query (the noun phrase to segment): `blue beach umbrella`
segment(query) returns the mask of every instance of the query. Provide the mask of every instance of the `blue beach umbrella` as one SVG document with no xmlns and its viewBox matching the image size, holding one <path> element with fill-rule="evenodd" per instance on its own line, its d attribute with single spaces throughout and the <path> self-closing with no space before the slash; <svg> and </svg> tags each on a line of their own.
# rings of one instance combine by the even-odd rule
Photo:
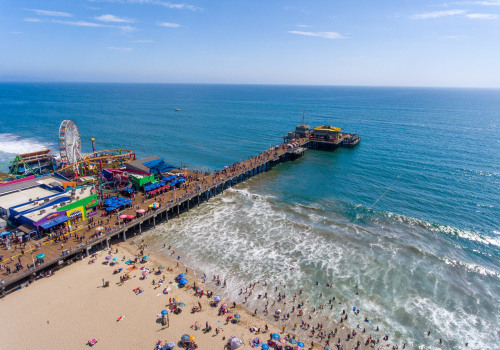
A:
<svg viewBox="0 0 500 350">
<path fill-rule="evenodd" d="M 186 278 L 182 278 L 179 282 L 179 283 L 184 285 L 188 283 L 188 280 Z"/>
<path fill-rule="evenodd" d="M 150 257 L 148 256 L 143 256 L 142 259 L 144 260 L 146 260 Z"/>
<path fill-rule="evenodd" d="M 242 317 L 238 314 L 235 314 L 234 317 L 235 319 L 239 319 Z"/>
<path fill-rule="evenodd" d="M 112 211 L 116 209 L 115 207 L 108 207 L 107 206 L 106 211 Z"/>
<path fill-rule="evenodd" d="M 281 339 L 280 338 L 279 334 L 275 333 L 272 333 L 271 335 L 272 339 L 277 340 Z"/>
<path fill-rule="evenodd" d="M 42 259 L 45 258 L 46 255 L 44 254 L 40 254 L 36 255 L 37 260 L 38 259 Z"/>
<path fill-rule="evenodd" d="M 269 345 L 264 343 L 265 344 L 261 344 L 263 345 L 261 346 L 263 350 L 269 350 Z"/>
<path fill-rule="evenodd" d="M 332 348 L 328 346 L 327 347 L 326 345 L 325 350 L 332 350 Z"/>
<path fill-rule="evenodd" d="M 215 301 L 219 301 L 222 299 L 218 296 L 215 296 L 214 299 Z"/>
<path fill-rule="evenodd" d="M 168 311 L 166 310 L 162 310 L 161 313 L 162 316 L 164 316 L 168 314 Z"/>
<path fill-rule="evenodd" d="M 184 273 L 182 273 L 178 275 L 179 278 L 183 278 L 187 275 Z"/>
<path fill-rule="evenodd" d="M 181 340 L 185 342 L 188 341 L 189 341 L 189 335 L 185 334 L 183 336 L 182 334 Z"/>
<path fill-rule="evenodd" d="M 174 342 L 170 342 L 169 344 L 168 342 L 168 346 L 171 350 L 172 349 L 175 347 L 175 343 Z"/>
<path fill-rule="evenodd" d="M 116 261 L 120 260 L 116 257 L 111 260 Z"/>
<path fill-rule="evenodd" d="M 289 343 L 293 344 L 297 344 L 297 342 L 294 338 L 290 338 L 289 341 Z"/>
<path fill-rule="evenodd" d="M 305 346 L 303 342 L 297 342 L 297 345 L 302 348 L 304 348 L 304 346 Z"/>
</svg>

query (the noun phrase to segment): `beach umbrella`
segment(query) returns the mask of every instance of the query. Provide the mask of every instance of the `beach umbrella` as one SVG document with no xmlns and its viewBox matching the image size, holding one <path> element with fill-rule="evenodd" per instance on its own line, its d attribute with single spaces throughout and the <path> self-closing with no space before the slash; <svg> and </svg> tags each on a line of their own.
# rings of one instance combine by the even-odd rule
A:
<svg viewBox="0 0 500 350">
<path fill-rule="evenodd" d="M 221 305 L 222 308 L 227 308 L 228 306 L 228 304 L 226 303 L 224 303 L 222 304 Z"/>
<path fill-rule="evenodd" d="M 116 257 L 112 259 L 112 261 L 116 261 L 120 260 Z"/>
<path fill-rule="evenodd" d="M 234 317 L 235 319 L 239 319 L 242 317 L 238 314 L 235 314 Z"/>
<path fill-rule="evenodd" d="M 214 301 L 219 301 L 222 299 L 218 296 L 215 296 L 214 299 Z"/>
<path fill-rule="evenodd" d="M 38 259 L 42 259 L 45 258 L 46 255 L 44 254 L 40 254 L 36 255 L 37 260 Z"/>
<path fill-rule="evenodd" d="M 185 334 L 181 336 L 181 341 L 185 342 L 188 341 L 189 341 L 189 335 Z"/>
<path fill-rule="evenodd" d="M 263 345 L 261 346 L 263 350 L 269 350 L 269 345 L 264 343 L 265 344 L 261 344 Z"/>
<path fill-rule="evenodd" d="M 104 229 L 103 227 L 98 227 L 94 230 L 99 231 L 100 231 Z"/>
<path fill-rule="evenodd" d="M 303 342 L 297 342 L 297 345 L 302 348 L 306 347 L 305 346 Z"/>
<path fill-rule="evenodd" d="M 183 278 L 187 275 L 184 273 L 182 273 L 178 275 L 179 278 Z"/>
<path fill-rule="evenodd" d="M 106 255 L 105 260 L 110 260 L 112 257 L 111 256 L 107 256 Z"/>
<path fill-rule="evenodd" d="M 175 343 L 173 342 L 169 342 L 168 344 L 168 348 L 169 346 L 172 350 L 175 346 Z"/>
<path fill-rule="evenodd" d="M 162 316 L 164 316 L 168 314 L 168 311 L 166 310 L 162 310 L 161 313 Z"/>
<path fill-rule="evenodd" d="M 328 346 L 326 346 L 324 350 L 332 350 L 332 348 Z"/>
<path fill-rule="evenodd" d="M 290 338 L 289 341 L 291 344 L 297 344 L 297 342 L 294 338 Z"/>
<path fill-rule="evenodd" d="M 115 207 L 108 207 L 107 206 L 106 211 L 112 211 L 116 209 Z"/>
<path fill-rule="evenodd" d="M 145 213 L 145 209 L 139 209 L 135 212 L 140 213 Z"/>
<path fill-rule="evenodd" d="M 184 307 L 187 305 L 185 303 L 181 302 L 177 304 L 179 305 L 177 306 Z"/>
<path fill-rule="evenodd" d="M 165 269 L 164 268 L 163 266 L 159 266 L 161 267 L 157 267 L 159 268 L 157 269 L 161 271 Z"/>
<path fill-rule="evenodd" d="M 144 260 L 146 260 L 150 257 L 148 256 L 143 256 L 142 259 Z"/>
<path fill-rule="evenodd" d="M 179 283 L 184 285 L 188 283 L 188 280 L 186 278 L 182 278 L 179 282 Z"/>
<path fill-rule="evenodd" d="M 190 342 L 191 341 L 194 341 L 195 340 L 195 336 L 193 335 L 189 337 Z"/>
<path fill-rule="evenodd" d="M 272 339 L 276 340 L 280 339 L 280 338 L 279 334 L 275 333 L 272 333 L 271 335 Z"/>
<path fill-rule="evenodd" d="M 127 219 L 131 219 L 135 218 L 134 215 L 127 215 Z"/>
</svg>

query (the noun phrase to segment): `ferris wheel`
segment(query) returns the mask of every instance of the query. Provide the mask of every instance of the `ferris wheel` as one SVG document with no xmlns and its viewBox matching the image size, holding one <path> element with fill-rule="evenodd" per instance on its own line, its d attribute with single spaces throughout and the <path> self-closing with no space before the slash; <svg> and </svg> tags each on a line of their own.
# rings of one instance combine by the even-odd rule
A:
<svg viewBox="0 0 500 350">
<path fill-rule="evenodd" d="M 81 160 L 82 160 L 81 149 L 81 143 L 80 136 L 78 128 L 75 123 L 71 120 L 64 120 L 61 124 L 59 130 L 59 149 L 62 162 L 66 165 L 74 164 Z"/>
</svg>

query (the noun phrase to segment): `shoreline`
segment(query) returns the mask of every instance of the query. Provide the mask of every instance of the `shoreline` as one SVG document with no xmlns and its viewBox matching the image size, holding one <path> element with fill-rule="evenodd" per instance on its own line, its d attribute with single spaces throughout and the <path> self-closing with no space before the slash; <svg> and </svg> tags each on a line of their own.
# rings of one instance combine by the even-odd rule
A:
<svg viewBox="0 0 500 350">
<path fill-rule="evenodd" d="M 177 266 L 177 261 L 158 253 L 150 253 L 145 250 L 150 257 L 145 264 L 136 264 L 151 268 L 161 266 L 172 267 L 173 271 L 162 271 L 161 276 L 165 275 L 165 282 L 172 290 L 166 295 L 161 295 L 161 287 L 157 292 L 151 282 L 159 278 L 152 273 L 144 280 L 139 279 L 139 269 L 131 272 L 132 279 L 119 286 L 119 274 L 113 274 L 114 268 L 103 264 L 108 253 L 107 249 L 96 252 L 96 263 L 89 264 L 91 258 L 87 257 L 57 271 L 53 276 L 36 281 L 30 286 L 8 295 L 0 301 L 0 313 L 5 314 L 19 314 L 27 316 L 8 320 L 4 317 L 0 324 L 0 334 L 6 345 L 6 349 L 24 348 L 36 344 L 41 348 L 54 347 L 54 339 L 72 348 L 87 348 L 86 342 L 90 339 L 98 339 L 97 348 L 136 347 L 154 346 L 158 340 L 179 341 L 182 334 L 194 334 L 200 349 L 223 349 L 231 335 L 237 335 L 243 342 L 243 348 L 251 348 L 250 341 L 257 337 L 266 342 L 273 332 L 283 337 L 289 333 L 296 335 L 296 339 L 305 343 L 306 348 L 321 349 L 325 348 L 325 340 L 320 344 L 320 338 L 305 336 L 317 323 L 315 318 L 303 320 L 311 325 L 307 331 L 302 331 L 298 326 L 295 332 L 288 327 L 283 331 L 282 324 L 254 314 L 238 301 L 235 309 L 230 308 L 230 315 L 238 312 L 241 316 L 240 324 L 226 323 L 224 316 L 217 316 L 217 309 L 209 306 L 209 299 L 196 297 L 192 288 L 179 290 L 175 284 L 170 284 L 178 273 L 187 271 L 183 265 Z M 179 297 L 186 305 L 181 315 L 170 315 L 170 327 L 158 329 L 157 315 L 168 302 L 169 297 Z M 137 236 L 125 242 L 114 244 L 111 249 L 119 259 L 117 267 L 125 268 L 123 257 L 132 258 L 137 252 L 135 245 L 138 239 L 142 241 L 142 236 Z M 346 341 L 348 329 L 339 326 L 337 334 L 330 339 L 330 348 L 340 339 L 341 346 L 353 346 L 359 340 L 363 349 L 366 336 L 359 333 L 353 339 Z M 213 331 L 207 335 L 189 328 L 196 320 L 202 329 L 206 321 L 214 328 L 219 325 L 224 330 L 216 336 Z M 200 301 L 203 311 L 192 314 L 189 310 Z M 250 326 L 264 330 L 266 324 L 269 331 L 256 334 L 249 331 Z M 191 282 L 196 275 L 196 271 L 188 268 L 187 277 Z M 142 287 L 145 292 L 137 296 L 129 290 Z M 217 292 L 208 276 L 205 287 Z M 109 287 L 102 288 L 103 280 L 110 280 Z M 220 298 L 231 306 L 233 301 Z M 19 333 L 26 334 L 21 338 L 17 337 Z M 118 322 L 120 316 L 126 316 Z M 311 347 L 312 340 L 316 346 Z"/>
<path fill-rule="evenodd" d="M 249 314 L 273 325 L 279 329 L 281 334 L 285 324 L 285 333 L 289 333 L 303 340 L 307 348 L 316 349 L 327 347 L 343 349 L 343 347 L 362 348 L 406 348 L 409 344 L 394 344 L 389 340 L 383 339 L 385 333 L 381 330 L 371 332 L 363 327 L 359 320 L 358 327 L 350 324 L 354 311 L 345 305 L 345 313 L 339 314 L 338 321 L 333 319 L 323 311 L 336 304 L 343 304 L 334 297 L 331 304 L 325 304 L 320 308 L 315 306 L 307 299 L 300 299 L 301 295 L 294 293 L 297 298 L 282 298 L 280 303 L 277 298 L 272 298 L 271 286 L 260 281 L 249 282 L 253 287 L 248 289 L 249 294 L 245 293 L 245 286 L 238 286 L 243 288 L 243 293 L 231 298 Z M 211 276 L 207 276 L 207 281 L 205 285 L 218 292 L 220 296 L 231 294 L 228 288 L 217 286 Z M 161 251 L 168 249 L 168 245 L 153 253 L 176 264 L 175 260 Z M 316 327 L 319 322 L 321 326 L 321 331 L 325 332 L 325 337 L 317 338 L 318 330 L 311 337 L 311 330 Z M 144 236 L 143 241 L 147 243 L 157 235 L 152 229 Z M 188 266 L 189 271 L 199 276 L 205 275 L 203 271 L 195 267 Z M 288 293 L 285 286 L 280 284 L 274 294 Z M 273 301 L 265 314 L 262 309 L 264 300 Z M 299 316 L 299 308 L 295 307 L 296 300 L 302 303 L 303 315 Z M 277 318 L 273 316 L 275 308 L 281 310 L 281 316 Z M 315 344 L 314 348 L 308 346 L 312 340 Z M 336 336 L 328 337 L 334 329 Z M 307 327 L 301 327 L 302 320 L 306 323 Z M 368 337 L 371 339 L 370 345 L 366 345 Z M 285 320 L 282 316 L 286 314 L 290 315 Z M 325 344 L 325 339 L 329 339 L 329 344 Z M 266 293 L 269 299 L 263 298 Z M 213 270 L 214 274 L 218 277 L 217 272 Z M 256 292 L 255 287 L 260 287 Z M 220 276 L 221 280 L 226 276 Z M 355 345 L 359 341 L 359 346 Z M 252 297 L 247 299 L 245 296 Z M 254 313 L 257 308 L 257 314 Z"/>
</svg>

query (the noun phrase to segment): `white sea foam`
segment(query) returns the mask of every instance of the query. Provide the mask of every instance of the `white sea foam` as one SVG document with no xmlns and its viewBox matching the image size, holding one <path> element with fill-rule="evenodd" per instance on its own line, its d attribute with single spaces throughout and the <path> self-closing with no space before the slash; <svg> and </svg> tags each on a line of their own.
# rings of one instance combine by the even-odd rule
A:
<svg viewBox="0 0 500 350">
<path fill-rule="evenodd" d="M 400 222 L 423 227 L 427 230 L 433 232 L 441 232 L 449 235 L 456 236 L 466 240 L 473 241 L 486 245 L 492 245 L 500 248 L 500 237 L 492 237 L 486 236 L 470 230 L 461 229 L 447 225 L 435 224 L 422 220 L 405 216 L 389 212 L 386 215 L 390 218 L 392 218 Z"/>
<path fill-rule="evenodd" d="M 34 139 L 29 138 L 27 139 L 14 134 L 8 133 L 0 133 L 0 154 L 1 160 L 6 160 L 11 158 L 10 155 L 28 153 L 42 150 L 50 148 L 51 146 L 50 144 Z"/>
<path fill-rule="evenodd" d="M 500 279 L 500 273 L 486 268 L 482 266 L 477 265 L 463 262 L 457 260 L 451 259 L 445 257 L 441 259 L 441 260 L 448 265 L 452 266 L 457 267 L 463 268 L 469 272 L 472 272 L 487 276 L 495 277 Z"/>
<path fill-rule="evenodd" d="M 423 343 L 426 349 L 433 348 L 435 343 L 428 343 L 423 335 L 425 328 L 433 329 L 444 337 L 459 332 L 454 339 L 469 340 L 471 344 L 482 345 L 480 337 L 494 341 L 495 335 L 487 337 L 485 331 L 476 329 L 473 323 L 478 317 L 468 317 L 462 306 L 446 293 L 447 288 L 452 288 L 454 278 L 461 278 L 460 270 L 448 282 L 444 266 L 454 265 L 480 273 L 492 273 L 473 266 L 464 266 L 450 258 L 447 263 L 430 251 L 413 245 L 401 238 L 401 230 L 407 230 L 408 226 L 402 224 L 378 228 L 367 225 L 352 224 L 338 213 L 331 213 L 313 205 L 284 204 L 271 197 L 252 192 L 246 188 L 233 189 L 168 223 L 160 225 L 148 235 L 157 240 L 156 249 L 161 250 L 164 242 L 172 243 L 181 256 L 181 261 L 197 268 L 210 276 L 215 273 L 227 280 L 228 288 L 221 291 L 226 299 L 242 303 L 242 298 L 237 293 L 251 282 L 262 281 L 245 305 L 250 309 L 258 308 L 260 313 L 263 306 L 255 297 L 259 293 L 269 292 L 280 283 L 287 284 L 287 294 L 303 290 L 302 299 L 307 299 L 306 310 L 327 302 L 333 296 L 337 297 L 333 310 L 327 309 L 321 311 L 336 320 L 343 307 L 350 310 L 354 304 L 366 315 L 381 327 L 381 332 L 395 332 L 400 335 L 390 337 L 399 343 L 403 340 L 415 348 Z M 442 313 L 436 316 L 431 308 L 442 301 Z M 351 322 L 364 323 L 361 316 L 352 316 Z M 359 285 L 360 296 L 354 296 L 353 285 Z M 326 280 L 335 283 L 332 289 L 324 287 Z M 418 302 L 429 295 L 429 301 Z M 267 280 L 268 288 L 261 285 Z M 429 228 L 417 221 L 420 227 Z M 319 298 L 319 290 L 325 295 Z M 491 298 L 496 298 L 493 289 Z M 459 319 L 449 321 L 447 317 Z M 313 285 L 319 280 L 320 286 Z"/>
</svg>

